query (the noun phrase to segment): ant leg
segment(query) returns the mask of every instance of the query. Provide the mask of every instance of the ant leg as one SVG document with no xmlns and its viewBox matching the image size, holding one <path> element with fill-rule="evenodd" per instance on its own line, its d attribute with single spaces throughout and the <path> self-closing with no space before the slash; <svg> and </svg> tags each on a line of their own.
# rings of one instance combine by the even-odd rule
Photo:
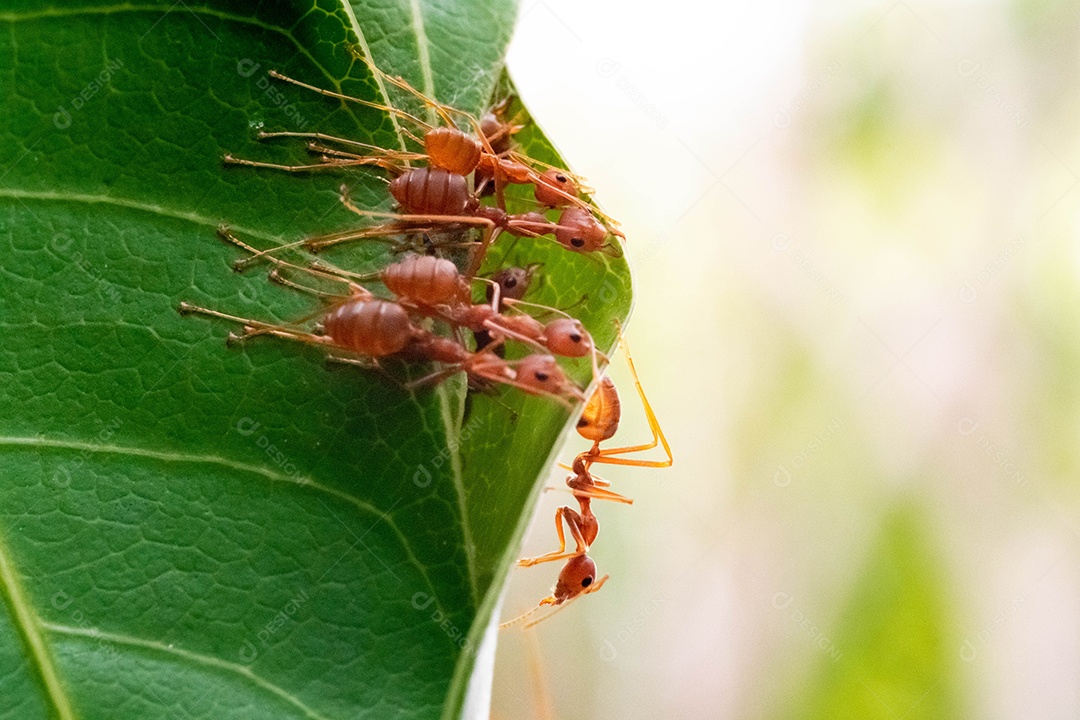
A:
<svg viewBox="0 0 1080 720">
<path fill-rule="evenodd" d="M 340 191 L 340 200 L 347 209 L 356 214 L 363 217 L 372 217 L 391 218 L 407 222 L 450 224 L 494 228 L 496 224 L 490 219 L 473 215 L 408 214 L 394 212 L 367 210 L 360 208 L 354 204 L 349 196 L 349 189 L 347 185 L 342 185 Z"/>
<path fill-rule="evenodd" d="M 567 479 L 566 483 L 574 496 L 578 498 L 593 498 L 603 500 L 607 500 L 629 504 L 634 504 L 632 499 L 606 489 L 610 484 L 604 481 L 599 481 L 591 475 L 586 467 L 584 473 L 575 475 Z"/>
<path fill-rule="evenodd" d="M 488 318 L 483 325 L 490 333 L 496 336 L 503 336 L 503 342 L 508 339 L 513 340 L 531 346 L 544 352 L 548 352 L 548 348 L 540 342 L 502 326 Z"/>
<path fill-rule="evenodd" d="M 570 491 L 575 497 L 582 498 L 588 498 L 600 500 L 606 500 L 623 503 L 628 505 L 633 504 L 634 500 L 625 496 L 597 487 L 590 490 L 575 489 Z"/>
<path fill-rule="evenodd" d="M 335 161 L 328 158 L 321 163 L 298 165 L 292 165 L 280 164 L 249 160 L 235 157 L 230 154 L 225 154 L 222 159 L 225 164 L 274 169 L 290 172 L 304 172 L 332 168 L 338 168 L 353 165 L 366 164 L 358 161 Z"/>
<path fill-rule="evenodd" d="M 422 231 L 426 228 L 413 228 L 393 223 L 385 223 L 385 224 L 353 230 L 327 234 L 313 237 L 300 241 L 300 245 L 313 252 L 318 252 L 327 247 L 362 239 L 376 240 L 393 244 L 392 236 Z"/>
<path fill-rule="evenodd" d="M 472 116 L 465 112 L 450 108 L 427 96 L 420 91 L 414 88 L 402 78 L 389 75 L 376 66 L 372 60 L 365 56 L 359 57 L 369 68 L 375 74 L 379 76 L 387 82 L 412 95 L 434 110 L 449 127 L 457 127 L 449 111 L 454 111 L 471 120 Z"/>
<path fill-rule="evenodd" d="M 327 280 L 346 284 L 352 297 L 370 297 L 371 293 L 361 286 L 349 280 L 345 271 L 325 263 L 305 267 L 284 261 L 270 253 L 274 250 L 292 247 L 295 243 L 278 246 L 267 250 L 259 251 L 238 238 L 227 225 L 222 224 L 218 228 L 218 234 L 220 238 L 243 249 L 251 254 L 249 257 L 234 261 L 233 266 L 238 272 L 242 271 L 254 260 L 264 258 L 278 267 L 270 275 L 270 280 L 297 289 L 302 289 L 284 278 L 276 271 L 282 268 L 304 273 Z M 329 295 L 340 298 L 344 296 L 321 293 L 313 289 L 306 289 L 313 294 Z"/>
<path fill-rule="evenodd" d="M 426 130 L 432 129 L 431 125 L 402 110 L 390 106 L 327 90 L 294 79 L 274 70 L 270 70 L 268 74 L 273 78 L 284 81 L 322 95 L 352 102 L 368 107 L 390 113 L 413 122 Z"/>
<path fill-rule="evenodd" d="M 412 390 L 429 384 L 436 385 L 457 373 L 462 371 L 461 367 L 455 366 L 451 368 L 437 371 L 416 380 L 409 381 L 402 386 L 406 389 Z"/>
<path fill-rule="evenodd" d="M 287 278 L 282 274 L 280 268 L 276 268 L 269 273 L 268 278 L 270 281 L 285 287 L 309 294 L 332 302 L 336 302 L 349 299 L 349 296 L 344 296 L 339 294 L 327 292 L 298 283 Z"/>
<path fill-rule="evenodd" d="M 256 136 L 260 140 L 284 137 L 295 137 L 340 144 L 374 152 L 381 155 L 410 156 L 409 159 L 419 159 L 427 157 L 420 153 L 413 153 L 405 151 L 394 151 L 372 144 L 316 132 L 277 131 L 271 132 L 262 131 Z"/>
<path fill-rule="evenodd" d="M 357 366 L 366 370 L 383 369 L 378 360 L 373 358 L 369 359 L 354 358 L 350 357 L 334 355 L 329 355 L 325 358 L 327 363 L 333 363 Z"/>
<path fill-rule="evenodd" d="M 296 330 L 288 327 L 240 317 L 198 306 L 185 302 L 181 302 L 178 308 L 180 314 L 201 314 L 238 323 L 245 329 L 239 334 L 230 334 L 231 341 L 241 341 L 256 335 L 270 335 L 314 345 L 336 347 L 335 343 L 329 337 Z"/>
<path fill-rule="evenodd" d="M 485 233 L 478 248 L 473 252 L 469 267 L 465 275 L 466 279 L 470 280 L 476 276 L 485 258 L 489 248 L 497 238 L 501 232 L 501 228 L 497 227 L 492 224 Z"/>
<path fill-rule="evenodd" d="M 245 243 L 232 233 L 228 225 L 222 224 L 218 226 L 217 233 L 220 238 L 249 252 L 251 256 L 237 260 L 232 263 L 234 271 L 242 272 L 255 262 L 266 258 L 275 264 L 293 267 L 297 269 L 303 269 L 280 260 L 272 254 L 276 252 L 301 247 L 305 241 L 300 241 L 288 243 L 263 250 L 259 250 Z"/>
<path fill-rule="evenodd" d="M 585 554 L 588 549 L 581 531 L 582 520 L 580 515 L 571 508 L 564 506 L 557 509 L 555 519 L 560 548 L 556 551 L 532 558 L 525 558 L 518 561 L 517 566 L 522 567 L 529 567 L 541 563 L 561 560 L 576 556 Z M 566 544 L 563 526 L 564 519 L 576 543 L 576 549 L 571 552 L 565 552 Z"/>
<path fill-rule="evenodd" d="M 631 356 L 628 345 L 620 330 L 620 343 L 622 347 L 653 436 L 651 442 L 638 445 L 616 448 L 601 449 L 598 453 L 588 460 L 589 464 L 597 463 L 659 468 L 668 467 L 673 464 L 673 456 L 668 442 L 645 394 Z M 658 444 L 663 446 L 666 456 L 665 460 L 648 461 L 614 457 L 612 456 L 641 452 L 655 448 Z"/>
<path fill-rule="evenodd" d="M 310 142 L 307 146 L 309 152 L 320 154 L 322 161 L 331 167 L 344 167 L 368 165 L 379 167 L 395 175 L 400 175 L 408 169 L 410 160 L 422 160 L 426 158 L 424 154 L 402 151 L 387 150 L 379 154 L 373 154 L 363 155 Z"/>
</svg>

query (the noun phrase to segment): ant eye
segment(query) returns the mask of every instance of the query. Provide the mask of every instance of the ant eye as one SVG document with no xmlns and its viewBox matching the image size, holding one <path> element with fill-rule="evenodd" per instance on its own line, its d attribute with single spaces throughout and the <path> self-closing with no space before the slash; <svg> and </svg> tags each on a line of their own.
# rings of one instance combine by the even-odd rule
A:
<svg viewBox="0 0 1080 720">
<path fill-rule="evenodd" d="M 511 288 L 516 287 L 517 283 L 516 279 L 512 278 L 508 278 L 505 282 L 506 287 Z"/>
<path fill-rule="evenodd" d="M 581 584 L 583 588 L 585 588 L 592 584 L 592 577 L 586 577 L 582 580 Z"/>
<path fill-rule="evenodd" d="M 564 174 L 559 174 L 555 176 L 557 181 L 561 183 L 563 183 L 567 182 L 567 178 Z"/>
<path fill-rule="evenodd" d="M 580 343 L 583 339 L 581 335 L 577 333 L 574 333 L 569 336 L 570 340 L 575 343 Z"/>
<path fill-rule="evenodd" d="M 536 372 L 535 375 L 536 379 L 541 382 L 547 382 L 550 376 L 546 373 L 540 372 Z"/>
<path fill-rule="evenodd" d="M 580 248 L 584 246 L 585 242 L 582 238 L 576 237 L 571 239 L 570 244 L 575 247 Z"/>
</svg>

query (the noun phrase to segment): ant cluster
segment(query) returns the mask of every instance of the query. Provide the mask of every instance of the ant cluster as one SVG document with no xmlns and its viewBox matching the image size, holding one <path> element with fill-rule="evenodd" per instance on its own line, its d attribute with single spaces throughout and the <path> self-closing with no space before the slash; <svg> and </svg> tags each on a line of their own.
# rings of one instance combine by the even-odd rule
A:
<svg viewBox="0 0 1080 720">
<path fill-rule="evenodd" d="M 392 149 L 318 132 L 260 132 L 259 139 L 302 138 L 318 161 L 309 164 L 285 165 L 224 156 L 225 164 L 299 172 L 365 167 L 389 174 L 388 189 L 398 207 L 393 213 L 368 210 L 355 206 L 343 184 L 340 199 L 346 208 L 369 221 L 357 228 L 264 249 L 253 248 L 224 225 L 218 229 L 221 238 L 247 252 L 233 267 L 239 272 L 259 263 L 270 263 L 269 280 L 321 299 L 320 309 L 292 323 L 280 324 L 245 318 L 184 302 L 178 307 L 183 314 L 195 313 L 235 322 L 242 329 L 229 335 L 230 344 L 265 334 L 325 348 L 328 359 L 369 368 L 379 367 L 380 360 L 394 358 L 409 363 L 437 363 L 437 370 L 404 384 L 407 389 L 436 384 L 462 372 L 476 389 L 506 384 L 528 394 L 549 397 L 569 408 L 587 399 L 581 388 L 568 378 L 555 357 L 590 358 L 596 389 L 586 404 L 577 430 L 594 445 L 575 458 L 567 483 L 581 508 L 560 507 L 556 515 L 560 550 L 537 558 L 521 560 L 520 566 L 567 559 L 552 596 L 508 626 L 523 620 L 542 606 L 559 605 L 599 589 L 607 578 L 596 579 L 596 565 L 587 555 L 599 527 L 590 506 L 593 499 L 633 502 L 607 489 L 609 484 L 590 473 L 593 463 L 662 467 L 671 464 L 671 453 L 634 373 L 635 382 L 654 436 L 650 444 L 601 450 L 600 444 L 614 436 L 621 416 L 615 384 L 597 368 L 603 357 L 580 321 L 561 310 L 523 300 L 538 266 L 501 268 L 488 278 L 477 275 L 489 248 L 501 234 L 536 238 L 548 236 L 571 252 L 590 253 L 616 249 L 617 224 L 580 197 L 587 190 L 579 177 L 524 155 L 515 148 L 513 137 L 522 127 L 504 119 L 509 102 L 500 103 L 480 119 L 425 96 L 400 78 L 389 76 L 364 59 L 375 76 L 420 101 L 438 121 L 433 123 L 398 108 L 318 88 L 271 70 L 270 77 L 324 95 L 390 113 L 414 149 Z M 390 240 L 397 250 L 421 248 L 376 271 L 359 273 L 311 256 L 330 246 L 363 239 Z M 522 213 L 508 213 L 505 192 L 509 185 L 531 186 L 537 209 Z M 660 444 L 668 451 L 667 461 L 643 461 L 624 457 Z M 469 248 L 465 272 L 442 253 L 447 247 Z M 504 348 L 517 343 L 528 351 L 509 361 Z M 566 552 L 564 520 L 577 546 Z M 388 291 L 377 295 L 366 284 L 379 283 Z M 286 249 L 303 258 L 296 262 L 282 258 Z M 483 287 L 484 302 L 474 302 L 474 290 Z"/>
</svg>

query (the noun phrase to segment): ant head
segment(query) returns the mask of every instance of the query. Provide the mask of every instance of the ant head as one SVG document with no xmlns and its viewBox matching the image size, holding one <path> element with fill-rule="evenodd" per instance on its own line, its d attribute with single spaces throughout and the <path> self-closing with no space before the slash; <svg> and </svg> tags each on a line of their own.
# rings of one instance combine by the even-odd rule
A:
<svg viewBox="0 0 1080 720">
<path fill-rule="evenodd" d="M 487 112 L 480 118 L 480 129 L 483 134 L 490 139 L 503 129 L 503 124 L 494 112 Z"/>
<path fill-rule="evenodd" d="M 600 249 L 603 245 L 608 233 L 604 226 L 598 222 L 591 212 L 581 207 L 571 206 L 562 211 L 555 234 L 557 241 L 566 248 L 579 252 L 592 252 Z"/>
<path fill-rule="evenodd" d="M 577 399 L 582 393 L 569 381 L 552 355 L 535 354 L 526 356 L 518 362 L 516 382 L 521 389 L 538 394 L 550 395 L 560 397 L 569 394 Z"/>
<path fill-rule="evenodd" d="M 556 169 L 550 169 L 542 174 L 535 184 L 534 195 L 539 204 L 551 207 L 558 207 L 567 205 L 572 202 L 571 198 L 576 198 L 578 194 L 577 185 L 567 172 Z"/>
<path fill-rule="evenodd" d="M 491 280 L 500 287 L 500 297 L 518 300 L 524 296 L 528 289 L 533 275 L 534 267 L 530 266 L 529 268 L 511 267 L 504 268 L 492 275 Z M 489 286 L 487 293 L 489 302 L 492 298 L 494 288 Z"/>
<path fill-rule="evenodd" d="M 549 604 L 560 605 L 584 594 L 588 594 L 598 589 L 601 583 L 597 583 L 597 570 L 595 562 L 586 555 L 580 555 L 570 558 L 560 573 L 552 597 L 554 601 Z"/>
<path fill-rule="evenodd" d="M 479 128 L 494 155 L 501 155 L 511 150 L 511 136 L 516 130 L 501 119 L 501 113 L 497 107 L 494 112 L 485 113 L 479 123 Z"/>
<path fill-rule="evenodd" d="M 567 357 L 584 357 L 592 351 L 592 340 L 579 321 L 572 318 L 560 318 L 551 322 L 545 327 L 544 334 L 548 349 L 556 355 Z"/>
</svg>

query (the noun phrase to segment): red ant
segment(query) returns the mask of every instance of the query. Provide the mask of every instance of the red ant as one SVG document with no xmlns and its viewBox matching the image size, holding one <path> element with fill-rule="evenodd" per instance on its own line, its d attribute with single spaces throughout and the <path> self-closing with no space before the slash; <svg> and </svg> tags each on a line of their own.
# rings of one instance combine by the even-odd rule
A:
<svg viewBox="0 0 1080 720">
<path fill-rule="evenodd" d="M 317 252 L 334 245 L 366 238 L 383 238 L 398 235 L 415 234 L 475 226 L 483 231 L 483 238 L 476 248 L 468 273 L 469 278 L 476 274 L 488 248 L 502 231 L 518 237 L 538 237 L 552 233 L 559 244 L 570 250 L 583 253 L 605 250 L 608 232 L 589 211 L 573 206 L 562 209 L 558 222 L 552 222 L 536 211 L 511 215 L 496 207 L 483 206 L 469 191 L 464 178 L 439 168 L 423 167 L 410 169 L 390 182 L 390 191 L 401 209 L 401 213 L 364 210 L 352 203 L 347 186 L 341 186 L 341 202 L 351 211 L 363 217 L 387 218 L 387 223 L 310 238 L 257 252 L 242 262 L 251 263 L 266 255 L 297 247 Z"/>
<path fill-rule="evenodd" d="M 358 55 L 374 74 L 418 99 L 440 117 L 445 126 L 437 127 L 399 108 L 328 90 L 294 79 L 275 70 L 268 72 L 271 77 L 322 95 L 344 100 L 383 111 L 412 123 L 424 133 L 422 139 L 406 130 L 401 131 L 424 148 L 424 153 L 390 149 L 321 133 L 287 132 L 260 132 L 259 139 L 278 137 L 301 137 L 366 150 L 369 154 L 357 154 L 309 142 L 309 150 L 321 153 L 321 163 L 305 165 L 286 165 L 243 160 L 227 154 L 224 159 L 228 163 L 295 171 L 362 165 L 374 165 L 396 173 L 407 172 L 411 160 L 427 160 L 430 166 L 458 176 L 466 176 L 475 171 L 483 178 L 494 180 L 499 208 L 506 208 L 501 187 L 506 183 L 533 185 L 537 202 L 546 207 L 564 207 L 573 205 L 592 213 L 597 211 L 578 197 L 579 183 L 569 171 L 551 167 L 511 151 L 509 138 L 522 128 L 501 120 L 499 107 L 479 120 L 467 112 L 442 104 L 418 91 L 402 79 L 385 73 L 366 57 Z M 458 128 L 454 115 L 466 120 L 476 135 L 470 134 Z M 608 216 L 601 214 L 617 236 L 623 236 Z M 538 172 L 532 165 L 541 165 L 545 168 Z"/>
<path fill-rule="evenodd" d="M 359 155 L 310 144 L 323 153 L 323 164 L 294 166 L 235 159 L 227 154 L 225 162 L 294 171 L 372 163 L 400 174 L 390 183 L 390 190 L 404 213 L 383 213 L 360 210 L 343 198 L 349 208 L 360 215 L 392 218 L 391 222 L 374 227 L 311 239 L 305 243 L 310 250 L 363 237 L 386 236 L 433 229 L 430 225 L 482 227 L 486 232 L 468 272 L 474 276 L 490 244 L 502 231 L 519 236 L 540 236 L 551 232 L 564 247 L 583 252 L 602 250 L 609 230 L 596 220 L 594 209 L 577 197 L 577 185 L 567 171 L 551 168 L 540 174 L 519 160 L 508 160 L 495 154 L 483 126 L 500 142 L 516 129 L 490 114 L 482 124 L 470 115 L 424 96 L 401 79 L 388 76 L 364 58 L 374 73 L 421 99 L 444 120 L 446 127 L 435 127 L 406 112 L 393 107 L 318 88 L 272 71 L 270 76 L 331 97 L 353 101 L 409 119 L 423 129 L 426 155 L 388 150 L 320 133 L 261 133 L 260 137 L 301 136 L 381 150 L 379 155 Z M 547 207 L 565 207 L 557 222 L 551 222 L 538 213 L 507 215 L 500 187 L 503 182 L 533 183 L 537 202 Z M 484 183 L 471 195 L 464 176 L 475 170 L 487 173 L 495 178 L 498 208 L 481 207 L 477 198 L 483 191 Z M 481 141 L 455 127 L 453 113 L 467 118 L 481 137 Z M 408 160 L 428 157 L 431 167 L 409 168 Z M 623 236 L 617 229 L 611 232 Z"/>
<path fill-rule="evenodd" d="M 591 501 L 597 499 L 632 504 L 633 500 L 606 489 L 611 484 L 593 475 L 590 470 L 593 464 L 600 463 L 659 468 L 672 466 L 673 458 L 670 447 L 642 387 L 625 339 L 620 332 L 620 341 L 652 434 L 651 442 L 632 446 L 601 449 L 600 443 L 615 436 L 621 417 L 621 402 L 614 384 L 607 376 L 603 378 L 590 398 L 577 425 L 578 433 L 593 442 L 592 448 L 576 456 L 566 483 L 579 503 L 579 511 L 567 506 L 558 507 L 555 517 L 560 549 L 541 556 L 519 560 L 518 567 L 528 567 L 542 563 L 567 559 L 553 594 L 543 599 L 537 607 L 501 626 L 506 627 L 517 623 L 546 605 L 561 605 L 581 595 L 596 592 L 608 576 L 597 582 L 595 564 L 586 554 L 598 535 L 598 521 L 592 510 Z M 618 456 L 650 450 L 661 444 L 667 457 L 663 460 L 643 460 Z M 575 542 L 575 549 L 567 552 L 563 525 L 564 521 Z"/>
<path fill-rule="evenodd" d="M 353 280 L 369 280 L 378 278 L 396 297 L 399 304 L 416 313 L 444 320 L 455 327 L 466 328 L 474 332 L 487 331 L 497 343 L 509 339 L 537 347 L 563 357 L 583 357 L 592 354 L 594 378 L 600 375 L 595 361 L 598 355 L 591 337 L 579 321 L 556 309 L 501 297 L 501 287 L 494 281 L 486 281 L 495 290 L 491 304 L 472 304 L 469 283 L 450 260 L 428 256 L 410 255 L 386 267 L 377 274 L 359 274 L 345 271 L 323 263 L 311 268 L 296 266 L 266 254 L 267 259 L 279 266 L 271 275 L 272 280 L 295 287 L 278 271 L 283 268 L 305 271 L 315 270 L 318 277 L 334 276 L 337 281 L 347 284 L 352 292 Z M 563 316 L 545 324 L 526 314 L 508 315 L 498 311 L 506 304 L 538 307 Z M 260 254 L 223 227 L 218 234 L 227 241 L 255 254 Z M 247 259 L 234 263 L 234 268 L 245 268 Z M 506 283 L 518 283 L 512 275 L 502 279 Z M 304 290 L 312 291 L 304 286 L 298 287 Z"/>
<path fill-rule="evenodd" d="M 361 286 L 351 283 L 349 296 L 337 296 L 286 280 L 277 274 L 274 279 L 282 284 L 332 300 L 331 306 L 289 325 L 279 325 L 235 316 L 184 302 L 178 307 L 182 314 L 198 313 L 236 322 L 244 327 L 240 334 L 230 333 L 229 342 L 235 342 L 259 335 L 271 335 L 349 353 L 355 357 L 335 358 L 346 362 L 377 367 L 379 358 L 395 356 L 409 360 L 441 362 L 450 366 L 407 384 L 407 389 L 438 382 L 461 370 L 472 378 L 510 385 L 530 394 L 550 396 L 568 406 L 567 398 L 584 399 L 580 390 L 569 381 L 552 355 L 528 355 L 516 361 L 508 362 L 487 351 L 470 353 L 459 343 L 416 326 L 402 304 L 376 298 Z M 277 260 L 279 267 L 292 267 L 326 279 L 341 281 L 341 278 L 310 268 L 304 268 Z M 308 332 L 300 325 L 316 315 L 322 315 L 317 332 Z M 229 241 L 245 246 L 223 227 L 219 233 Z"/>
</svg>

